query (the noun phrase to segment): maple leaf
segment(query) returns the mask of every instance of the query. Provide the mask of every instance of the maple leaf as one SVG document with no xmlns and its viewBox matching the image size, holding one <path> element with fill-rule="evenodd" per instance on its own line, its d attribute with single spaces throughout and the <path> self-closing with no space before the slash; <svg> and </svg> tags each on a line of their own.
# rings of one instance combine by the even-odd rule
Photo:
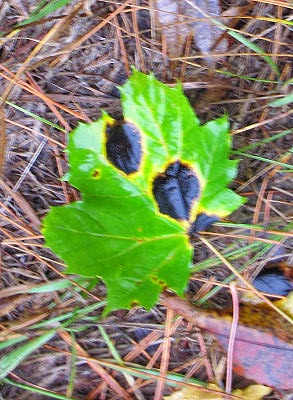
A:
<svg viewBox="0 0 293 400">
<path fill-rule="evenodd" d="M 146 75 L 134 70 L 133 74 L 121 89 L 124 122 L 120 125 L 105 113 L 99 121 L 89 124 L 81 124 L 70 134 L 68 148 L 70 169 L 64 178 L 81 192 L 81 200 L 59 207 L 53 207 L 43 221 L 43 233 L 47 244 L 67 265 L 66 273 L 101 277 L 107 286 L 108 294 L 107 311 L 130 307 L 136 304 L 149 308 L 157 301 L 160 292 L 167 286 L 182 296 L 188 281 L 192 259 L 192 248 L 189 241 L 188 231 L 198 216 L 205 214 L 213 220 L 228 215 L 246 201 L 225 186 L 236 176 L 237 162 L 228 159 L 231 143 L 226 116 L 201 126 L 180 86 L 170 88 L 157 81 L 153 75 Z M 159 178 L 164 181 L 158 193 L 154 187 Z M 175 216 L 168 212 L 170 204 L 174 209 Z"/>
</svg>

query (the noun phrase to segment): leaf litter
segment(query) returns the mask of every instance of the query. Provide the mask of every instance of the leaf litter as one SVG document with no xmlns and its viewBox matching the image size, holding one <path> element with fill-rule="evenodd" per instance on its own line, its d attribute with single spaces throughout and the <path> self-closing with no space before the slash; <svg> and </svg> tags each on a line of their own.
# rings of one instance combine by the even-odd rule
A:
<svg viewBox="0 0 293 400">
<path fill-rule="evenodd" d="M 52 111 L 39 97 L 14 84 L 9 100 L 49 121 L 63 125 L 64 117 L 71 130 L 77 125 L 77 118 L 71 112 L 81 113 L 85 120 L 97 120 L 102 108 L 117 119 L 121 116 L 119 93 L 116 86 L 124 83 L 127 77 L 127 63 L 145 71 L 153 71 L 161 81 L 173 84 L 179 75 L 189 98 L 202 121 L 216 118 L 228 112 L 234 136 L 234 149 L 258 144 L 250 152 L 255 155 L 286 162 L 286 151 L 290 146 L 290 119 L 282 116 L 289 110 L 287 105 L 271 108 L 266 105 L 279 97 L 288 95 L 290 86 L 283 84 L 291 77 L 289 41 L 290 29 L 281 23 L 289 18 L 289 10 L 286 2 L 254 2 L 247 15 L 244 10 L 236 19 L 234 27 L 252 39 L 267 53 L 272 54 L 282 74 L 281 81 L 277 81 L 266 61 L 249 51 L 245 46 L 229 39 L 228 55 L 217 68 L 232 75 L 226 78 L 216 72 L 212 77 L 208 74 L 193 42 L 185 48 L 185 56 L 191 57 L 186 61 L 179 59 L 175 69 L 171 74 L 165 63 L 166 53 L 151 21 L 148 2 L 142 1 L 136 3 L 140 8 L 108 2 L 89 2 L 70 20 L 65 20 L 61 30 L 49 41 L 31 61 L 25 79 L 36 79 L 39 88 L 56 104 L 62 106 L 61 115 Z M 22 303 L 14 301 L 18 285 L 54 285 L 65 277 L 59 275 L 63 267 L 48 251 L 41 247 L 38 230 L 31 226 L 24 207 L 1 187 L 1 199 L 5 207 L 1 217 L 2 263 L 1 268 L 1 295 L 12 302 L 8 314 L 1 317 L 1 337 L 16 343 L 1 350 L 1 357 L 19 346 L 16 341 L 23 335 L 32 336 L 31 325 L 37 321 L 45 324 L 48 317 L 70 313 L 74 308 L 91 304 L 106 296 L 103 284 L 94 285 L 89 282 L 76 286 L 74 280 L 70 289 L 61 289 L 48 293 L 24 294 Z M 65 136 L 45 123 L 5 105 L 5 127 L 8 141 L 5 156 L 5 182 L 26 200 L 38 218 L 42 218 L 50 207 L 79 197 L 59 179 L 65 173 L 66 163 L 64 154 Z M 254 214 L 258 216 L 257 223 L 266 227 L 270 221 L 272 230 L 283 230 L 288 219 L 291 183 L 285 169 L 268 166 L 264 161 L 241 157 L 238 181 L 232 185 L 250 199 L 243 209 L 230 217 L 228 222 L 251 223 Z M 62 393 L 73 393 L 71 397 L 102 396 L 113 399 L 115 395 L 110 387 L 99 386 L 103 379 L 83 361 L 78 362 L 73 386 L 68 386 L 68 379 L 71 369 L 68 356 L 52 349 L 64 349 L 64 341 L 57 336 L 49 342 L 52 347 L 44 347 L 30 356 L 13 371 L 17 379 Z M 160 346 L 163 340 L 164 308 L 156 307 L 150 314 L 139 308 L 126 312 L 117 312 L 102 322 L 121 357 L 142 366 L 149 365 L 150 371 L 155 372 L 160 363 Z M 281 236 L 264 232 L 248 239 L 238 236 L 252 233 L 248 228 L 231 229 L 227 225 L 212 230 L 222 236 L 213 236 L 213 242 L 227 257 L 231 257 L 235 266 L 246 269 L 248 275 L 262 268 L 270 258 L 280 257 L 290 262 L 291 249 L 285 230 Z M 219 308 L 229 305 L 229 293 L 224 283 L 230 274 L 210 252 L 194 239 L 195 251 L 194 263 L 200 270 L 190 282 L 188 292 L 194 298 L 208 297 L 210 289 L 216 285 L 217 295 L 209 299 L 209 306 Z M 207 370 L 203 366 L 198 333 L 182 320 L 172 331 L 169 371 L 177 371 L 185 378 L 191 376 L 207 381 L 209 358 L 205 360 Z M 13 72 L 17 71 L 37 42 L 56 22 L 52 13 L 52 19 L 23 29 L 1 43 L 0 65 Z M 76 338 L 92 357 L 100 360 L 112 359 L 97 328 L 99 311 L 92 312 L 86 317 L 79 317 L 71 327 Z M 37 4 L 23 0 L 5 2 L 0 9 L 1 26 L 8 27 L 27 17 Z M 144 386 L 137 389 L 133 384 L 129 390 L 122 374 L 116 373 L 115 378 L 130 391 L 132 398 L 153 398 L 156 382 L 134 378 Z M 14 387 L 12 379 L 1 387 L 4 398 L 39 399 L 43 396 L 27 389 Z M 212 369 L 220 382 L 224 377 L 223 362 L 215 348 L 210 348 L 211 337 L 204 333 L 203 338 L 214 365 Z M 73 10 L 70 4 L 57 13 L 59 19 L 69 15 Z M 218 87 L 220 96 L 210 96 L 208 101 L 199 102 L 207 93 L 212 94 Z M 243 379 L 235 378 L 232 385 L 247 386 Z M 0 93 L 8 82 L 5 76 L 1 75 Z M 164 395 L 170 394 L 175 389 L 165 384 Z M 274 243 L 257 242 L 257 237 L 278 242 Z M 224 14 L 230 7 L 229 2 L 222 2 Z M 75 39 L 88 35 L 74 48 Z M 280 399 L 282 394 L 275 392 L 269 398 Z M 13 295 L 2 291 L 14 287 Z M 36 328 L 37 335 L 44 331 L 41 326 Z M 268 21 L 267 16 L 274 16 L 277 21 Z M 45 137 L 41 153 L 37 150 Z M 119 7 L 117 20 L 112 16 Z M 94 30 L 100 23 L 105 25 Z M 138 24 L 133 24 L 136 15 Z M 50 324 L 57 324 L 53 318 Z M 273 141 L 265 142 L 275 136 Z M 258 124 L 255 129 L 249 127 Z"/>
<path fill-rule="evenodd" d="M 167 53 L 170 58 L 179 58 L 183 56 L 186 43 L 188 36 L 192 36 L 195 44 L 199 51 L 204 57 L 205 62 L 211 67 L 215 65 L 215 55 L 219 53 L 221 59 L 221 54 L 226 53 L 228 46 L 227 38 L 224 35 L 224 30 L 219 27 L 216 22 L 221 22 L 221 8 L 218 0 L 200 0 L 184 1 L 180 2 L 172 0 L 153 0 L 155 28 L 160 31 L 166 42 Z"/>
</svg>

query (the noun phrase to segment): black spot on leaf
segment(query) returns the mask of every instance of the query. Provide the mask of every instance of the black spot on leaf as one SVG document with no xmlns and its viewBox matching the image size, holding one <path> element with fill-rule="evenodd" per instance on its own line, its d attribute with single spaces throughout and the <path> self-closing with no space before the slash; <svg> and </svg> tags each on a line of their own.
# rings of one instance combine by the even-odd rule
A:
<svg viewBox="0 0 293 400">
<path fill-rule="evenodd" d="M 200 189 L 199 181 L 192 170 L 187 166 L 177 161 L 168 166 L 165 172 L 159 175 L 154 179 L 153 186 L 153 193 L 159 207 L 161 213 L 166 214 L 175 219 L 188 220 L 193 201 L 199 197 Z"/>
<path fill-rule="evenodd" d="M 293 290 L 293 285 L 291 281 L 284 274 L 280 269 L 276 268 L 271 268 L 269 269 L 265 269 L 260 272 L 254 280 L 253 284 L 257 290 L 270 294 L 278 295 L 283 296 L 288 296 L 289 292 Z"/>
<path fill-rule="evenodd" d="M 197 232 L 206 230 L 210 225 L 219 220 L 219 217 L 215 215 L 212 215 L 210 216 L 203 213 L 201 214 L 199 214 L 196 219 L 191 225 L 189 230 L 189 234 L 196 234 Z"/>
<path fill-rule="evenodd" d="M 141 145 L 140 140 L 140 136 L 138 130 L 130 123 L 125 122 L 123 123 L 117 123 L 111 126 L 107 126 L 106 137 L 106 144 L 107 156 L 110 162 L 117 168 L 127 174 L 130 174 L 137 171 L 139 169 L 142 153 Z"/>
</svg>

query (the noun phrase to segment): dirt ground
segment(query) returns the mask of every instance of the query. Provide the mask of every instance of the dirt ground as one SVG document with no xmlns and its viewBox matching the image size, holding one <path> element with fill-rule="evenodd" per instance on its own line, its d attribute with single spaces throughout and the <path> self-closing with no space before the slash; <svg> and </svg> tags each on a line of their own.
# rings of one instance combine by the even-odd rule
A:
<svg viewBox="0 0 293 400">
<path fill-rule="evenodd" d="M 15 29 L 14 25 L 28 18 L 40 2 L 32 0 L 0 0 L 0 131 L 1 151 L 0 210 L 1 259 L 0 280 L 0 356 L 5 357 L 20 346 L 23 335 L 32 340 L 51 329 L 60 328 L 55 335 L 18 360 L 0 382 L 0 398 L 21 400 L 54 398 L 85 399 L 160 399 L 181 388 L 173 382 L 175 374 L 186 380 L 190 378 L 215 382 L 225 389 L 226 373 L 226 357 L 208 334 L 159 305 L 148 312 L 140 308 L 115 312 L 105 319 L 100 319 L 106 290 L 102 282 L 88 279 L 79 286 L 56 286 L 58 282 L 66 282 L 63 263 L 44 246 L 40 228 L 50 206 L 62 205 L 78 198 L 78 193 L 61 179 L 68 167 L 65 150 L 69 132 L 81 121 L 89 122 L 98 119 L 103 109 L 116 119 L 122 116 L 118 88 L 131 73 L 131 65 L 146 73 L 153 72 L 163 83 L 174 84 L 179 78 L 195 111 L 203 123 L 226 113 L 229 117 L 233 139 L 234 158 L 240 159 L 238 178 L 230 186 L 248 199 L 247 203 L 224 221 L 226 225 L 215 225 L 205 237 L 249 280 L 269 262 L 292 265 L 292 240 L 290 236 L 292 177 L 289 171 L 292 118 L 290 104 L 273 107 L 270 103 L 288 95 L 292 78 L 292 43 L 290 36 L 291 4 L 282 0 L 241 1 L 214 3 L 225 17 L 223 21 L 235 32 L 250 40 L 251 46 L 226 33 L 216 33 L 213 47 L 203 56 L 199 41 L 193 33 L 199 22 L 192 20 L 192 4 L 205 8 L 208 2 L 182 1 L 180 12 L 167 29 L 159 20 L 156 2 L 134 0 L 122 1 L 72 1 L 60 9 L 30 24 Z M 222 308 L 231 306 L 231 294 L 225 280 L 231 273 L 219 258 L 198 239 L 194 238 L 194 268 L 187 293 L 193 300 L 212 308 Z M 291 395 L 273 391 L 266 399 L 289 399 Z M 233 389 L 247 385 L 246 380 L 235 375 L 232 384 Z M 249 224 L 267 228 L 267 232 L 249 229 Z M 177 28 L 177 45 L 170 38 Z M 54 289 L 32 290 L 45 284 Z M 260 55 L 252 45 L 256 45 L 264 51 Z M 172 10 L 172 0 L 164 3 Z M 234 227 L 227 222 L 247 225 Z M 193 24 L 182 25 L 187 20 Z"/>
</svg>

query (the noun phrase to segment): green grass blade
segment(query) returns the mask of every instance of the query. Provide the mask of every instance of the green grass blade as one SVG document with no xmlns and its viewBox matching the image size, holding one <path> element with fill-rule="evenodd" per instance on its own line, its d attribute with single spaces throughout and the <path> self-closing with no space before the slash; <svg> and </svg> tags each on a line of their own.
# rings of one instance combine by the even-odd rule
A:
<svg viewBox="0 0 293 400">
<path fill-rule="evenodd" d="M 270 137 L 262 140 L 258 142 L 252 144 L 248 146 L 243 147 L 237 150 L 237 151 L 241 152 L 245 152 L 255 148 L 264 144 L 269 143 L 276 140 L 293 132 L 293 129 L 288 129 Z"/>
<path fill-rule="evenodd" d="M 269 251 L 272 246 L 271 244 L 265 244 L 262 249 L 261 251 L 260 251 L 246 262 L 246 263 L 239 268 L 239 272 L 241 273 L 243 272 L 255 262 L 259 259 L 259 257 L 263 255 L 268 251 Z M 220 286 L 214 286 L 212 289 L 201 298 L 197 301 L 194 303 L 198 306 L 201 306 L 218 293 L 223 288 Z M 231 274 L 220 283 L 227 285 L 235 279 L 235 275 Z"/>
<path fill-rule="evenodd" d="M 31 11 L 30 17 L 31 17 L 38 14 L 40 12 L 47 2 L 47 0 L 42 0 L 32 12 Z"/>
<path fill-rule="evenodd" d="M 276 80 L 263 79 L 251 77 L 246 75 L 243 75 L 222 70 L 215 70 L 217 73 L 228 76 L 233 77 L 239 78 L 244 80 L 260 82 L 264 83 L 275 84 L 279 84 L 280 82 Z"/>
<path fill-rule="evenodd" d="M 100 332 L 116 362 L 121 365 L 124 366 L 125 364 L 123 360 L 118 352 L 115 347 L 112 341 L 105 330 L 100 324 L 98 327 L 98 328 Z M 126 381 L 128 382 L 129 386 L 133 386 L 135 383 L 132 376 L 125 372 L 122 372 L 124 376 Z"/>
<path fill-rule="evenodd" d="M 91 360 L 97 363 L 106 368 L 112 369 L 121 373 L 126 373 L 130 375 L 138 378 L 147 379 L 155 379 L 161 377 L 161 373 L 160 370 L 153 368 L 154 369 L 149 369 L 139 366 L 141 365 L 130 363 L 125 363 L 125 365 L 118 365 L 112 362 L 102 361 L 104 360 Z M 165 377 L 166 381 L 166 385 L 176 387 L 180 387 L 184 383 L 198 385 L 203 387 L 207 387 L 207 382 L 201 380 L 196 378 L 189 378 L 187 379 L 185 375 L 173 372 L 167 373 Z M 82 359 L 86 359 L 86 357 L 79 356 Z"/>
<path fill-rule="evenodd" d="M 240 247 L 243 242 L 242 240 L 238 240 L 228 247 L 223 254 L 230 262 L 237 260 L 247 255 L 247 252 L 254 251 L 259 251 L 263 243 L 255 242 L 248 245 L 244 247 Z M 219 261 L 216 257 L 212 257 L 199 262 L 192 267 L 191 272 L 194 273 L 211 268 L 213 268 L 219 265 Z M 238 248 L 235 246 L 239 246 Z"/>
<path fill-rule="evenodd" d="M 260 161 L 263 161 L 269 164 L 271 164 L 281 166 L 287 168 L 288 170 L 292 170 L 293 168 L 293 166 L 279 161 L 272 160 L 262 157 L 257 156 L 255 155 L 244 153 L 238 151 L 234 151 L 231 153 L 244 156 L 249 158 L 256 159 Z M 288 154 L 290 154 L 291 151 L 290 150 Z"/>
<path fill-rule="evenodd" d="M 27 357 L 33 352 L 46 343 L 56 334 L 57 328 L 49 331 L 34 339 L 28 341 L 28 342 L 14 350 L 0 359 L 0 379 L 4 378 L 12 371 Z"/>
<path fill-rule="evenodd" d="M 77 318 L 81 318 L 91 312 L 98 309 L 103 307 L 106 306 L 107 302 L 105 301 L 100 301 L 102 302 L 95 303 L 86 307 L 77 310 L 71 311 L 65 314 L 54 317 L 48 320 L 37 323 L 31 326 L 30 329 L 46 328 L 48 325 L 63 321 L 70 318 L 70 322 L 77 319 Z M 68 325 L 68 322 L 65 321 L 63 325 Z"/>
<path fill-rule="evenodd" d="M 58 125 L 33 113 L 11 102 L 6 100 L 5 103 L 18 110 L 22 112 L 26 115 L 30 116 L 48 125 L 59 130 L 59 131 L 66 132 L 66 130 L 62 128 Z M 2 100 L 1 96 L 0 99 L 1 100 Z"/>
<path fill-rule="evenodd" d="M 71 2 L 73 0 L 50 0 L 49 3 L 42 8 L 44 1 L 39 4 L 36 9 L 32 12 L 30 17 L 23 21 L 22 21 L 13 27 L 18 28 L 29 24 L 38 21 L 43 18 L 52 13 Z"/>
<path fill-rule="evenodd" d="M 82 309 L 75 311 L 53 318 L 48 321 L 44 321 L 31 327 L 32 329 L 40 327 L 46 327 L 52 323 L 56 322 L 60 322 L 64 317 L 68 319 L 60 325 L 56 329 L 52 329 L 36 338 L 28 341 L 0 359 L 0 379 L 4 378 L 32 353 L 44 344 L 48 342 L 56 333 L 60 328 L 65 327 L 71 323 L 75 320 L 100 307 L 105 305 L 105 302 L 99 302 Z"/>
<path fill-rule="evenodd" d="M 271 243 L 254 243 L 258 245 L 259 249 L 256 254 L 249 258 L 250 259 L 239 268 L 239 272 L 242 273 L 257 261 L 261 258 L 277 244 Z M 216 295 L 220 290 L 222 290 L 221 286 L 214 286 L 214 288 L 204 295 L 202 298 L 195 302 L 196 305 L 200 306 L 206 302 L 212 297 Z M 220 283 L 224 284 L 228 284 L 235 279 L 235 275 L 231 274 Z M 275 241 L 281 241 L 283 237 L 282 235 L 271 235 L 269 238 Z M 290 222 L 287 227 L 283 230 L 290 232 L 292 225 Z M 232 261 L 232 254 L 227 254 L 223 253 L 224 256 Z M 194 271 L 199 271 L 207 268 L 200 268 L 200 262 L 199 265 Z M 252 250 L 252 243 L 244 248 Z M 219 260 L 211 266 L 219 265 Z M 217 260 L 213 258 L 211 261 Z"/>
<path fill-rule="evenodd" d="M 286 96 L 273 101 L 269 103 L 269 106 L 274 107 L 281 107 L 289 104 L 293 102 L 293 93 L 291 93 Z"/>
<path fill-rule="evenodd" d="M 100 325 L 98 328 L 105 342 L 109 349 L 115 360 L 118 364 L 124 365 L 124 362 L 121 357 L 107 333 L 104 328 Z"/>
<path fill-rule="evenodd" d="M 227 30 L 227 26 L 225 26 L 222 22 L 217 19 L 212 17 L 209 13 L 207 13 L 201 8 L 196 5 L 192 2 L 188 0 L 185 1 L 193 8 L 197 10 L 206 18 L 228 34 L 229 35 L 247 47 L 261 56 L 271 67 L 278 77 L 281 75 L 277 66 L 274 62 L 260 47 L 253 43 L 248 39 L 243 36 L 238 32 L 234 31 L 230 29 Z"/>
<path fill-rule="evenodd" d="M 59 290 L 66 289 L 73 286 L 74 288 L 74 282 L 76 282 L 80 285 L 83 286 L 87 286 L 90 280 L 88 278 L 82 277 L 76 277 L 71 281 L 67 279 L 60 279 L 43 284 L 37 285 L 28 290 L 25 291 L 25 293 L 43 293 L 54 292 Z"/>
<path fill-rule="evenodd" d="M 70 397 L 70 398 L 66 396 L 52 392 L 48 390 L 42 389 L 37 388 L 23 384 L 18 383 L 6 378 L 5 378 L 1 381 L 6 384 L 7 384 L 24 389 L 29 391 L 35 393 L 46 396 L 46 397 L 64 400 L 75 400 L 74 398 Z"/>
<path fill-rule="evenodd" d="M 0 343 L 0 350 L 4 349 L 10 346 L 14 345 L 23 341 L 27 339 L 27 336 L 23 335 L 12 339 L 9 339 L 5 341 Z"/>
<path fill-rule="evenodd" d="M 237 32 L 228 29 L 227 33 L 238 41 L 243 44 L 250 49 L 261 56 L 271 67 L 278 77 L 280 76 L 280 72 L 277 66 L 273 60 L 258 46 L 254 43 L 253 43 L 248 39 L 243 36 Z"/>
</svg>

